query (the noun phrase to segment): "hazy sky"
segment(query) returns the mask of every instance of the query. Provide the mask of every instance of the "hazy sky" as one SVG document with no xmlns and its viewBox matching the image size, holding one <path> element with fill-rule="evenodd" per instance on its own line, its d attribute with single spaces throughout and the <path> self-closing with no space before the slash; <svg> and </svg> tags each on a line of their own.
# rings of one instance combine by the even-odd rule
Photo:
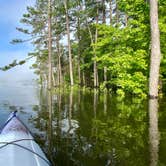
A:
<svg viewBox="0 0 166 166">
<path fill-rule="evenodd" d="M 12 62 L 15 59 L 24 59 L 26 56 L 28 52 L 32 50 L 32 46 L 29 43 L 12 45 L 10 42 L 12 39 L 19 38 L 27 38 L 24 35 L 16 30 L 16 27 L 20 27 L 21 25 L 19 21 L 23 14 L 26 13 L 26 8 L 27 6 L 31 6 L 33 5 L 35 0 L 0 0 L 0 67 Z M 28 62 L 30 63 L 20 66 L 14 68 L 9 71 L 5 72 L 0 71 L 0 81 L 4 81 L 13 79 L 18 80 L 31 79 L 29 78 L 34 77 L 33 72 L 33 71 L 29 69 L 29 64 L 32 62 Z"/>
</svg>

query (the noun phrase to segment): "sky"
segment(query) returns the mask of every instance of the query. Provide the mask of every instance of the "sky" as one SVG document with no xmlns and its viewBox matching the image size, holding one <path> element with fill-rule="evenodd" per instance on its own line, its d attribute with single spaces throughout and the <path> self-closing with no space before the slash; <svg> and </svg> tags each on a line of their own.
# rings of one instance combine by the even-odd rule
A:
<svg viewBox="0 0 166 166">
<path fill-rule="evenodd" d="M 35 1 L 36 0 L 0 0 L 0 67 L 4 66 L 10 63 L 15 59 L 16 59 L 20 60 L 25 58 L 30 51 L 33 50 L 33 46 L 29 43 L 20 44 L 16 44 L 14 45 L 10 43 L 13 39 L 20 38 L 26 39 L 27 37 L 20 32 L 16 31 L 16 27 L 22 27 L 21 23 L 19 21 L 24 13 L 26 13 L 26 7 L 29 6 L 33 6 Z M 0 71 L 0 81 L 23 80 L 35 78 L 35 76 L 32 71 L 29 67 L 33 60 L 21 66 L 18 66 L 6 72 Z"/>
</svg>

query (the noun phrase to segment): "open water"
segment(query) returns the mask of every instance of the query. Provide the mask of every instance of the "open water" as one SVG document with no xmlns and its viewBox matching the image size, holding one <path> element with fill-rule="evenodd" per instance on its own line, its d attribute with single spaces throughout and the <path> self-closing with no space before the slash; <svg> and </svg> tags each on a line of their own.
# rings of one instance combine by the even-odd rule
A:
<svg viewBox="0 0 166 166">
<path fill-rule="evenodd" d="M 35 138 L 53 164 L 57 166 L 155 166 L 159 165 L 164 166 L 166 165 L 166 97 L 159 100 L 141 100 L 137 98 L 128 97 L 122 100 L 117 96 L 106 93 L 100 93 L 96 91 L 84 90 L 55 90 L 54 95 L 49 94 L 35 83 L 26 81 L 22 82 L 17 81 L 15 84 L 11 84 L 4 82 L 0 82 L 0 126 L 2 126 L 11 111 L 18 110 L 20 117 L 32 132 Z"/>
</svg>

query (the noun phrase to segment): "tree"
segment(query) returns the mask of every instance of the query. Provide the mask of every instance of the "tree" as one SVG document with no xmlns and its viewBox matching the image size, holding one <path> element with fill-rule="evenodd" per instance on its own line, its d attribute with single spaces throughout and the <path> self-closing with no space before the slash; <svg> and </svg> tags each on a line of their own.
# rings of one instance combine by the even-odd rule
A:
<svg viewBox="0 0 166 166">
<path fill-rule="evenodd" d="M 160 63 L 161 59 L 160 46 L 160 38 L 158 22 L 158 4 L 157 0 L 150 0 L 150 16 L 151 34 L 151 52 L 150 69 L 149 86 L 149 95 L 151 98 L 155 98 L 158 97 L 158 91 L 159 77 Z"/>
<path fill-rule="evenodd" d="M 52 3 L 51 5 L 51 0 L 48 0 L 48 71 L 49 69 L 48 74 L 48 89 L 50 90 L 52 87 L 52 32 L 51 21 L 52 17 L 51 8 Z"/>
<path fill-rule="evenodd" d="M 69 62 L 70 77 L 70 83 L 72 87 L 74 85 L 73 72 L 72 57 L 71 49 L 70 34 L 69 18 L 68 7 L 68 0 L 64 0 L 65 15 L 66 19 L 66 31 L 68 44 L 68 48 Z"/>
</svg>

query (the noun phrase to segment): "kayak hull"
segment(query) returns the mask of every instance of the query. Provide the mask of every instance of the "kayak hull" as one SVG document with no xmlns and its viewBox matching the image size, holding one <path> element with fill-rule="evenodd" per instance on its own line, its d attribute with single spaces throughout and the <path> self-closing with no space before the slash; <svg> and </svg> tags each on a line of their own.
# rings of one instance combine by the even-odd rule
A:
<svg viewBox="0 0 166 166">
<path fill-rule="evenodd" d="M 0 138 L 0 165 L 7 166 L 46 166 L 51 165 L 43 152 L 37 143 L 35 142 L 33 137 L 27 128 L 20 120 L 16 115 L 13 115 L 13 118 L 12 116 L 10 117 L 1 131 Z"/>
</svg>

